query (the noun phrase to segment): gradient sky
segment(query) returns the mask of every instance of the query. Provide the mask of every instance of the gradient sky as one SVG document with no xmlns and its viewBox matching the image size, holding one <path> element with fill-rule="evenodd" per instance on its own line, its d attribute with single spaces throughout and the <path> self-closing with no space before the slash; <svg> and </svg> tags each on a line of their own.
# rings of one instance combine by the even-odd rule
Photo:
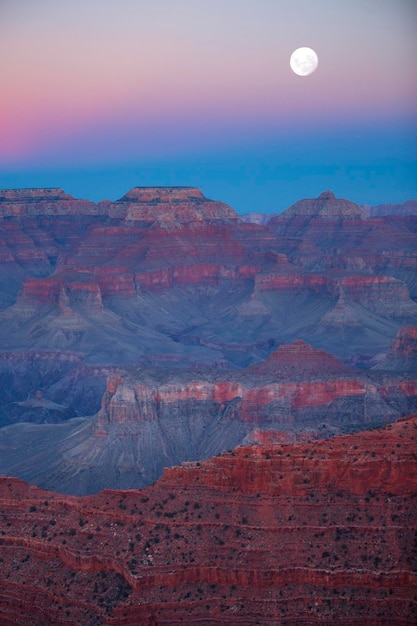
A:
<svg viewBox="0 0 417 626">
<path fill-rule="evenodd" d="M 316 196 L 329 187 L 338 195 L 358 202 L 373 204 L 417 198 L 417 4 L 416 0 L 121 0 L 0 0 L 0 187 L 59 186 L 78 197 L 117 199 L 135 185 L 198 185 L 207 196 L 228 202 L 239 212 L 279 212 L 300 198 Z M 289 68 L 289 58 L 295 47 L 312 46 L 319 56 L 319 68 L 309 77 L 297 77 Z"/>
</svg>

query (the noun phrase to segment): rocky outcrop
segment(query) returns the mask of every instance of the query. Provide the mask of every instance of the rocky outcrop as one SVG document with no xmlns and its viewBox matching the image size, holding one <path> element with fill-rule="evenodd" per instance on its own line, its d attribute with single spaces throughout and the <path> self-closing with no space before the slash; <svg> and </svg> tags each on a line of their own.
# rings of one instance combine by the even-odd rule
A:
<svg viewBox="0 0 417 626">
<path fill-rule="evenodd" d="M 391 348 L 385 359 L 379 362 L 376 366 L 380 369 L 406 371 L 410 370 L 415 371 L 417 370 L 417 326 L 403 326 L 391 343 Z"/>
<path fill-rule="evenodd" d="M 282 345 L 275 351 L 264 361 L 253 365 L 248 368 L 248 372 L 252 374 L 263 378 L 264 380 L 273 377 L 276 379 L 298 381 L 306 380 L 311 381 L 315 379 L 334 378 L 352 375 L 354 371 L 347 367 L 331 355 L 320 349 L 314 347 L 301 340 L 297 340 L 291 344 Z"/>
<path fill-rule="evenodd" d="M 338 199 L 330 189 L 320 194 L 319 198 L 309 199 L 305 199 L 298 201 L 278 216 L 274 218 L 274 222 L 291 219 L 299 217 L 329 218 L 358 219 L 365 217 L 365 213 L 361 206 L 344 199 Z"/>
<path fill-rule="evenodd" d="M 61 188 L 24 188 L 20 189 L 6 189 L 0 190 L 0 217 L 22 217 L 46 215 L 96 215 L 105 213 L 94 203 L 87 200 L 80 200 L 76 199 L 71 195 L 65 193 Z"/>
<path fill-rule="evenodd" d="M 99 428 L 105 429 L 107 424 L 113 423 L 124 424 L 129 423 L 162 422 L 167 415 L 189 418 L 191 407 L 199 413 L 216 415 L 219 422 L 221 415 L 227 414 L 226 407 L 233 407 L 228 419 L 245 422 L 247 432 L 257 424 L 275 424 L 275 428 L 285 431 L 303 431 L 303 417 L 297 425 L 297 411 L 316 408 L 316 428 L 323 424 L 324 415 L 332 412 L 332 405 L 337 405 L 340 419 L 342 410 L 338 400 L 352 398 L 363 405 L 364 409 L 362 416 L 365 428 L 368 421 L 365 406 L 370 394 L 376 398 L 380 392 L 389 403 L 390 391 L 403 392 L 412 402 L 417 401 L 417 384 L 393 377 L 389 382 L 385 379 L 379 383 L 342 364 L 329 354 L 314 348 L 302 341 L 297 341 L 290 345 L 282 346 L 265 361 L 251 366 L 243 373 L 222 377 L 197 379 L 190 373 L 174 381 L 164 382 L 148 379 L 147 383 L 119 373 L 109 378 L 98 419 Z M 386 404 L 382 401 L 379 413 L 372 415 L 376 422 L 392 415 Z M 349 428 L 346 416 L 340 421 L 335 419 L 332 426 L 344 424 Z M 350 415 L 351 425 L 356 419 Z"/>
<path fill-rule="evenodd" d="M 333 291 L 339 297 L 334 307 L 325 313 L 322 320 L 325 324 L 343 326 L 352 324 L 360 326 L 362 322 L 362 310 L 366 310 L 373 314 L 388 318 L 394 318 L 413 319 L 417 312 L 417 304 L 410 297 L 409 290 L 404 282 L 389 276 L 372 276 L 356 275 L 329 282 L 329 291 Z M 360 304 L 361 310 L 356 306 Z"/>
<path fill-rule="evenodd" d="M 204 462 L 187 464 L 166 470 L 162 480 L 142 491 L 106 491 L 89 498 L 76 498 L 43 491 L 12 478 L 0 479 L 0 541 L 1 571 L 0 613 L 2 624 L 66 625 L 109 624 L 127 625 L 224 624 L 286 624 L 305 623 L 349 625 L 353 623 L 410 625 L 416 621 L 416 544 L 417 522 L 415 496 L 417 481 L 416 444 L 417 420 L 415 416 L 380 429 L 323 441 L 257 445 L 239 448 Z"/>
<path fill-rule="evenodd" d="M 417 314 L 417 304 L 410 299 L 408 290 L 406 286 L 403 282 L 391 277 L 383 276 L 353 276 L 343 278 L 338 283 L 341 291 L 346 293 L 352 300 L 358 302 L 371 311 L 387 316 L 399 316 L 403 317 L 412 316 Z"/>
<path fill-rule="evenodd" d="M 118 217 L 122 215 L 127 221 L 150 223 L 159 223 L 162 228 L 177 228 L 178 224 L 210 220 L 221 221 L 237 220 L 238 216 L 233 209 L 224 203 L 208 200 L 199 189 L 191 187 L 134 187 L 118 201 L 112 204 L 109 215 Z"/>
<path fill-rule="evenodd" d="M 414 296 L 416 287 L 414 278 L 417 260 L 415 252 L 415 216 L 399 214 L 373 217 L 367 209 L 343 199 L 336 198 L 332 192 L 325 192 L 317 198 L 301 200 L 285 211 L 268 222 L 268 228 L 278 237 L 285 237 L 287 241 L 284 250 L 288 252 L 290 261 L 310 272 L 325 271 L 334 274 L 337 269 L 349 272 L 373 275 L 388 275 L 405 281 Z"/>
<path fill-rule="evenodd" d="M 415 361 L 417 357 L 417 326 L 406 326 L 401 329 L 391 345 L 392 351 L 402 357 L 406 361 L 411 360 Z"/>
<path fill-rule="evenodd" d="M 209 220 L 220 221 L 237 220 L 238 216 L 233 209 L 224 203 L 210 200 L 205 197 L 199 189 L 190 187 L 134 187 L 119 200 L 113 203 L 105 201 L 96 204 L 87 200 L 76 199 L 61 188 L 38 188 L 4 189 L 0 190 L 0 217 L 13 217 L 77 215 L 103 215 L 115 218 L 121 218 L 131 221 L 138 221 L 147 223 L 177 221 L 192 221 Z"/>
</svg>

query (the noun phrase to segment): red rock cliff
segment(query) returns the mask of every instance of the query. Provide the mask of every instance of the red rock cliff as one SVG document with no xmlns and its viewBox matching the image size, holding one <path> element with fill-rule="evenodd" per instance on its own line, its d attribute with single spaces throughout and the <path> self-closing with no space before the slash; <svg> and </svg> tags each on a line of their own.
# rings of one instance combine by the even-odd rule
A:
<svg viewBox="0 0 417 626">
<path fill-rule="evenodd" d="M 89 624 L 138 625 L 249 624 L 336 624 L 346 626 L 355 624 L 408 626 L 416 622 L 417 509 L 415 499 L 417 491 L 417 416 L 378 430 L 317 442 L 243 447 L 201 463 L 193 463 L 169 469 L 155 485 L 140 491 L 106 491 L 89 498 L 66 497 L 32 487 L 14 478 L 0 479 L 0 579 L 0 621 L 5 626 L 13 624 L 41 626 L 83 626 Z"/>
</svg>

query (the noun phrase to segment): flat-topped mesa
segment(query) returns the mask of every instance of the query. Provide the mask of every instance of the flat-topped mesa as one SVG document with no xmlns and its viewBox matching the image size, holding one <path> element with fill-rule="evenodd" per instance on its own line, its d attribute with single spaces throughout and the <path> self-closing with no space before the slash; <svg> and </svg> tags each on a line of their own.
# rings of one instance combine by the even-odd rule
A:
<svg viewBox="0 0 417 626">
<path fill-rule="evenodd" d="M 289 219 L 297 217 L 309 217 L 332 218 L 338 217 L 349 219 L 364 219 L 366 216 L 366 211 L 360 206 L 352 202 L 345 199 L 338 199 L 330 189 L 321 194 L 317 198 L 300 200 L 291 206 L 281 214 L 270 221 L 273 222 L 278 222 L 284 219 Z"/>
<path fill-rule="evenodd" d="M 97 215 L 106 213 L 105 202 L 102 207 L 88 200 L 77 199 L 60 188 L 22 188 L 18 189 L 0 189 L 0 217 L 21 217 L 41 215 Z"/>
<path fill-rule="evenodd" d="M 73 199 L 73 197 L 66 194 L 62 188 L 53 187 L 51 188 L 26 188 L 4 189 L 0 189 L 0 202 L 9 201 L 13 202 L 46 200 Z"/>
<path fill-rule="evenodd" d="M 150 203 L 167 202 L 175 203 L 189 201 L 197 202 L 199 201 L 206 202 L 207 200 L 199 188 L 186 186 L 154 187 L 149 187 L 135 186 L 124 195 L 118 202 Z"/>
<path fill-rule="evenodd" d="M 165 228 L 170 228 L 175 223 L 179 224 L 190 222 L 194 223 L 205 221 L 226 222 L 239 220 L 237 214 L 231 207 L 224 203 L 211 200 L 205 197 L 199 189 L 192 187 L 134 187 L 120 199 L 111 205 L 110 214 L 114 217 L 123 217 L 127 220 L 156 223 Z"/>
</svg>

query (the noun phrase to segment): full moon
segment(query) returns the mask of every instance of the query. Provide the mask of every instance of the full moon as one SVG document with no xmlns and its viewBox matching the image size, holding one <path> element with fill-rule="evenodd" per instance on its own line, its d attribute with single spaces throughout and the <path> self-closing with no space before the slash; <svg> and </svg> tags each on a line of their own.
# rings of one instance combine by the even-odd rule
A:
<svg viewBox="0 0 417 626">
<path fill-rule="evenodd" d="M 308 47 L 300 47 L 293 52 L 290 59 L 290 66 L 294 73 L 300 76 L 306 76 L 314 72 L 318 65 L 318 57 L 315 51 Z"/>
</svg>

